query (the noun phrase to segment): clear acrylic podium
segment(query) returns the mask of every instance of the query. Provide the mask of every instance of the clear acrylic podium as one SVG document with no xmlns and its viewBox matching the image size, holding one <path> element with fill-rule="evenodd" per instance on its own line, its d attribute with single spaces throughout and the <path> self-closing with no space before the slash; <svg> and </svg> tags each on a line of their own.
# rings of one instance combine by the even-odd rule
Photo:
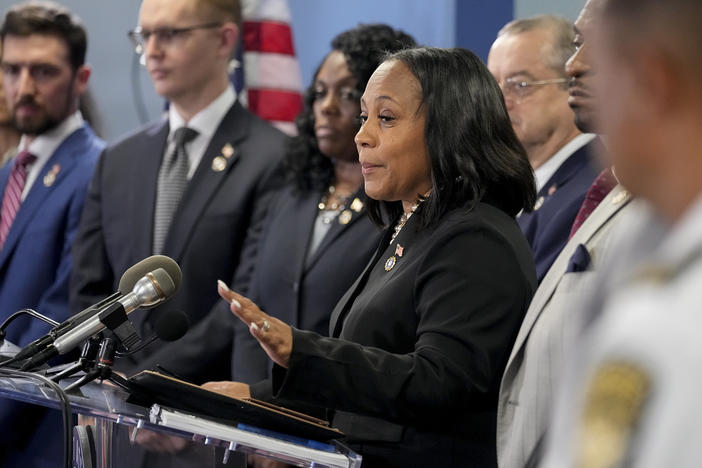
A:
<svg viewBox="0 0 702 468">
<path fill-rule="evenodd" d="M 156 405 L 147 408 L 128 403 L 126 392 L 107 383 L 89 383 L 74 393 L 69 393 L 72 412 L 78 415 L 79 423 L 74 429 L 74 466 L 100 468 L 143 467 L 144 449 L 130 442 L 136 430 L 149 430 L 179 437 L 191 441 L 177 466 L 233 466 L 227 463 L 232 452 L 252 453 L 302 467 L 356 468 L 361 467 L 361 457 L 336 441 L 321 443 L 314 441 L 305 441 L 265 431 L 261 433 L 254 428 L 244 429 L 211 421 L 189 414 Z M 24 378 L 0 376 L 0 397 L 56 409 L 60 406 L 55 391 Z M 188 465 L 188 456 L 194 460 L 192 465 Z M 170 456 L 175 460 L 179 459 L 179 454 Z M 208 463 L 208 459 L 216 461 L 215 465 Z M 92 437 L 87 437 L 87 432 L 92 432 Z M 85 429 L 88 422 L 91 429 Z"/>
</svg>

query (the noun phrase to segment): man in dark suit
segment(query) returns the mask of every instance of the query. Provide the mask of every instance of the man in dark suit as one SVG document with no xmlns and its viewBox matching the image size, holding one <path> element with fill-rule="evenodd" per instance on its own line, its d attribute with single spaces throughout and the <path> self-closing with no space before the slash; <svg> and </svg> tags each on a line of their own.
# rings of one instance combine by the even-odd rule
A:
<svg viewBox="0 0 702 468">
<path fill-rule="evenodd" d="M 58 322 L 68 317 L 69 279 L 72 265 L 70 247 L 77 230 L 86 192 L 99 155 L 105 146 L 84 121 L 77 104 L 86 89 L 91 70 L 84 62 L 87 45 L 85 30 L 77 18 L 57 4 L 23 5 L 12 7 L 5 16 L 1 30 L 3 83 L 6 100 L 13 124 L 22 134 L 15 157 L 0 171 L 0 193 L 3 199 L 0 214 L 0 320 L 4 320 L 19 309 L 32 308 Z M 4 431 L 0 449 L 0 466 L 53 466 L 61 455 L 59 428 L 60 415 L 35 407 L 31 408 L 3 400 L 0 406 L 0 425 L 13 429 Z M 50 327 L 42 322 L 24 317 L 8 326 L 6 339 L 22 346 L 46 333 Z"/>
<path fill-rule="evenodd" d="M 515 132 L 526 150 L 535 173 L 538 196 L 533 212 L 519 214 L 518 221 L 533 250 L 539 283 L 567 242 L 573 222 L 588 189 L 599 171 L 594 160 L 594 134 L 581 134 L 574 124 L 572 111 L 568 105 L 567 79 L 563 65 L 574 50 L 572 23 L 560 17 L 545 15 L 510 22 L 501 29 L 488 57 L 488 66 L 503 90 L 505 101 Z"/>
<path fill-rule="evenodd" d="M 114 291 L 123 272 L 138 261 L 154 253 L 169 255 L 179 263 L 184 273 L 181 288 L 163 308 L 185 310 L 193 324 L 206 315 L 217 300 L 216 279 L 233 282 L 234 271 L 244 258 L 253 259 L 258 229 L 263 221 L 269 197 L 277 183 L 279 162 L 284 152 L 285 136 L 247 111 L 238 103 L 228 78 L 228 66 L 240 34 L 240 14 L 238 1 L 144 0 L 140 10 L 139 25 L 130 35 L 143 59 L 157 92 L 171 102 L 167 118 L 138 130 L 109 147 L 99 162 L 88 196 L 78 238 L 73 251 L 76 267 L 72 282 L 72 310 L 76 312 Z M 137 312 L 131 316 L 142 338 L 150 334 L 159 308 L 148 314 Z M 122 369 L 133 370 L 152 349 L 148 349 L 117 365 Z M 244 278 L 237 284 L 246 284 L 247 267 L 241 267 Z"/>
</svg>

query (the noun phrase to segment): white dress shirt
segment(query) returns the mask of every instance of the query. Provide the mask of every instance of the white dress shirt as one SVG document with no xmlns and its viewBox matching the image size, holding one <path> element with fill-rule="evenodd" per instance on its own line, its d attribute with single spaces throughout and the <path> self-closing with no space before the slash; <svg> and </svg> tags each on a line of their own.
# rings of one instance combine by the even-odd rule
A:
<svg viewBox="0 0 702 468">
<path fill-rule="evenodd" d="M 594 139 L 596 135 L 592 134 L 580 134 L 571 140 L 540 166 L 534 170 L 537 194 L 558 169 L 571 155 Z"/>
</svg>

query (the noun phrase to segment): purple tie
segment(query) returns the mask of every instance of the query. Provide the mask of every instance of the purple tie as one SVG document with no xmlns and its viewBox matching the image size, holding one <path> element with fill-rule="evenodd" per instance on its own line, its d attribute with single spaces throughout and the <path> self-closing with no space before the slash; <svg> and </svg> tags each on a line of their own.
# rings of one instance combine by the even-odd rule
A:
<svg viewBox="0 0 702 468">
<path fill-rule="evenodd" d="M 5 190 L 0 213 L 0 250 L 2 249 L 9 232 L 20 206 L 22 193 L 25 185 L 27 173 L 27 166 L 32 164 L 36 160 L 36 156 L 27 151 L 22 151 L 18 155 L 11 170 Z"/>
<path fill-rule="evenodd" d="M 605 168 L 598 176 L 590 187 L 575 219 L 568 239 L 570 239 L 611 190 L 616 186 L 617 182 L 610 168 Z"/>
</svg>

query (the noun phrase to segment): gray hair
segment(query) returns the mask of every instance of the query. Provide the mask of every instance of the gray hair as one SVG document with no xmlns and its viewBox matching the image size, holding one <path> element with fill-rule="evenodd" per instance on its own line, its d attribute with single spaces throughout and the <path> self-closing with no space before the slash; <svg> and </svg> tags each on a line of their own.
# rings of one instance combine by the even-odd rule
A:
<svg viewBox="0 0 702 468">
<path fill-rule="evenodd" d="M 496 37 L 510 34 L 515 35 L 536 30 L 547 30 L 551 31 L 553 40 L 551 44 L 550 51 L 544 59 L 548 66 L 565 77 L 565 64 L 575 51 L 574 40 L 574 32 L 573 23 L 563 17 L 555 15 L 539 15 L 528 18 L 513 20 L 501 28 Z"/>
</svg>

